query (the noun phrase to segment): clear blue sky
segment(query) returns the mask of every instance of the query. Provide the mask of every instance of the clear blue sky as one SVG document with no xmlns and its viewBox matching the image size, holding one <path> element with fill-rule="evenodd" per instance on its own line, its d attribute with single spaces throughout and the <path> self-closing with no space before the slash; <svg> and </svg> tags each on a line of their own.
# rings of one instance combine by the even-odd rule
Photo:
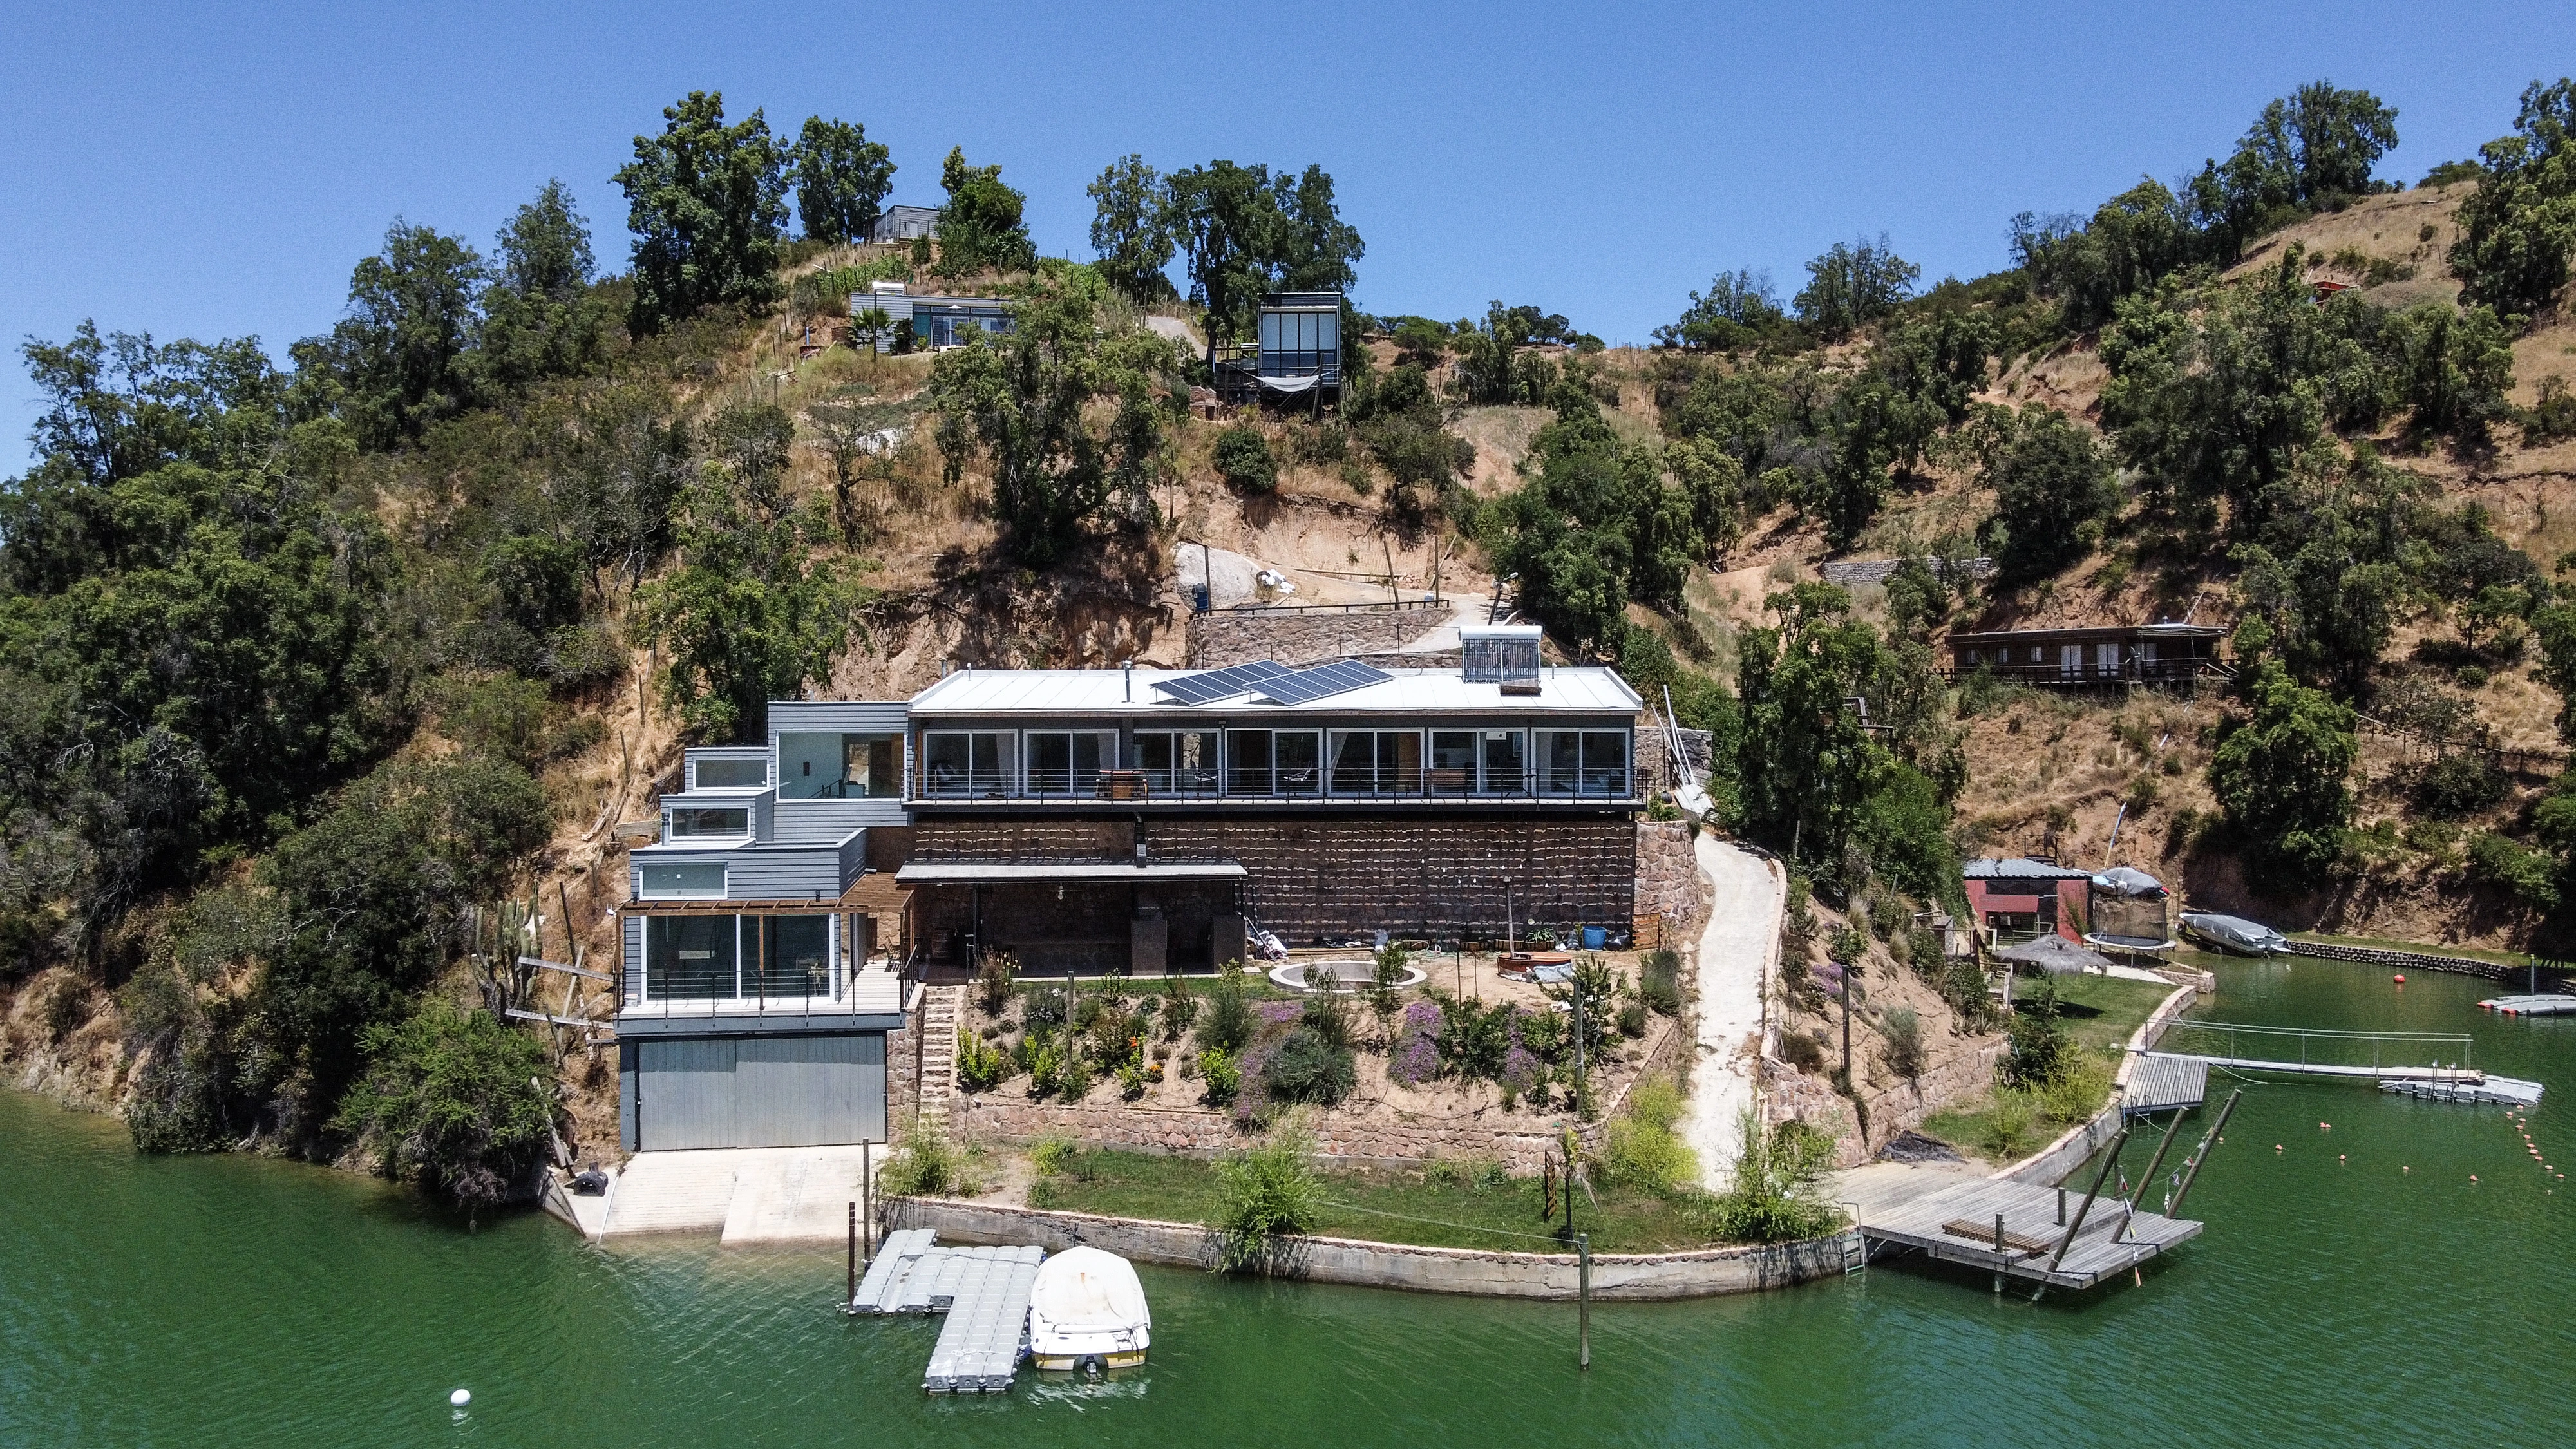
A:
<svg viewBox="0 0 2576 1449">
<path fill-rule="evenodd" d="M 275 355 L 339 314 L 349 270 L 396 214 L 488 243 L 497 222 L 551 176 L 582 198 L 604 263 L 625 262 L 624 201 L 607 178 L 678 95 L 703 87 L 791 132 L 812 112 L 861 121 L 895 152 L 897 201 L 936 203 L 939 160 L 954 143 L 1025 191 L 1040 250 L 1087 257 L 1088 179 L 1131 150 L 1164 169 L 1214 158 L 1326 167 L 1367 245 L 1357 298 L 1368 310 L 1461 317 L 1494 298 L 1542 305 L 1611 340 L 1641 341 L 1720 267 L 1763 266 L 1791 293 L 1803 261 L 1836 240 L 1884 230 L 1929 280 L 1996 269 L 2005 219 L 2019 209 L 2087 208 L 2146 173 L 2166 179 L 2228 149 L 2266 99 L 2323 76 L 2397 105 L 2402 143 L 2382 174 L 2407 181 L 2507 130 L 2524 84 L 2576 70 L 2576 31 L 2532 4 L 2018 4 L 1975 7 L 1481 4 L 789 6 L 636 3 L 543 14 L 526 5 L 203 7 L 95 2 L 14 10 L 0 54 L 0 338 L 61 337 L 82 318 L 163 338 L 257 334 Z M 14 355 L 0 371 L 0 474 L 22 467 L 34 393 Z"/>
</svg>

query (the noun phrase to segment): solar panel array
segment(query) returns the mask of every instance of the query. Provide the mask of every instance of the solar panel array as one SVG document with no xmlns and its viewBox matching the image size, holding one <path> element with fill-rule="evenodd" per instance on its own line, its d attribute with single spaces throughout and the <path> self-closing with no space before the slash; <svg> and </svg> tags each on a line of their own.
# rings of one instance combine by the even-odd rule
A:
<svg viewBox="0 0 2576 1449">
<path fill-rule="evenodd" d="M 1280 705 L 1298 705 L 1383 682 L 1393 678 L 1388 672 L 1356 661 L 1345 660 L 1286 673 L 1263 681 L 1254 688 L 1262 697 Z"/>
<path fill-rule="evenodd" d="M 1156 691 L 1190 705 L 1202 705 L 1251 690 L 1263 681 L 1291 675 L 1296 672 L 1274 661 L 1264 660 L 1156 682 L 1152 686 Z"/>
</svg>

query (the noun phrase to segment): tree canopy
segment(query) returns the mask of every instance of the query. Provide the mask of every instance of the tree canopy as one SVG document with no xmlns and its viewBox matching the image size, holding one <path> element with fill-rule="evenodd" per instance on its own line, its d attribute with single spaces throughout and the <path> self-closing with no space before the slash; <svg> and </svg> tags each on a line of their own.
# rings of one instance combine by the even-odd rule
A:
<svg viewBox="0 0 2576 1449">
<path fill-rule="evenodd" d="M 1140 302 L 1162 301 L 1177 294 L 1165 271 L 1176 254 L 1164 178 L 1139 155 L 1131 154 L 1105 167 L 1086 190 L 1096 208 L 1089 235 L 1100 272 L 1114 289 Z"/>
<path fill-rule="evenodd" d="M 759 109 L 740 123 L 726 125 L 721 92 L 695 91 L 665 111 L 662 133 L 634 137 L 634 160 L 613 175 L 628 199 L 632 252 L 632 325 L 639 332 L 654 331 L 710 305 L 767 306 L 783 294 L 775 272 L 785 223 L 787 149 L 775 142 Z"/>
<path fill-rule="evenodd" d="M 2549 304 L 2567 285 L 2576 248 L 2576 148 L 2569 145 L 2576 128 L 2576 80 L 2563 78 L 2551 85 L 2535 82 L 2524 91 L 2513 135 L 2490 142 L 2480 151 L 2484 165 L 2476 189 L 2457 209 L 2461 235 L 2448 254 L 2451 267 L 2464 283 L 2464 298 L 2508 312 L 2530 314 Z"/>
<path fill-rule="evenodd" d="M 1037 257 L 1023 218 L 1025 195 L 1001 182 L 999 164 L 978 167 L 968 164 L 961 148 L 953 148 L 943 163 L 942 180 L 948 199 L 939 218 L 939 269 L 943 275 L 958 276 L 986 270 L 1017 271 L 1035 266 Z"/>
<path fill-rule="evenodd" d="M 1297 175 L 1221 160 L 1172 172 L 1163 182 L 1171 235 L 1187 262 L 1192 301 L 1206 310 L 1211 339 L 1246 336 L 1261 295 L 1281 291 L 1349 291 L 1356 283 L 1354 264 L 1365 252 L 1359 232 L 1339 217 L 1331 176 L 1313 164 Z"/>
<path fill-rule="evenodd" d="M 1921 268 L 1895 255 L 1884 233 L 1874 242 L 1837 243 L 1805 266 L 1811 280 L 1792 301 L 1800 321 L 1827 340 L 1839 340 L 1861 327 L 1886 316 L 1911 294 Z"/>
<path fill-rule="evenodd" d="M 867 139 L 863 124 L 809 116 L 805 122 L 790 158 L 800 224 L 806 238 L 835 244 L 862 241 L 879 216 L 896 169 L 887 146 Z"/>
<path fill-rule="evenodd" d="M 2247 842 L 2251 880 L 2282 882 L 2308 878 L 2334 860 L 2341 848 L 2341 833 L 2351 817 L 2352 799 L 2345 780 L 2358 754 L 2352 712 L 2319 691 L 2298 684 L 2276 662 L 2264 664 L 2251 683 L 2252 717 L 2236 724 L 2221 742 L 2208 770 L 2225 819 Z"/>
</svg>

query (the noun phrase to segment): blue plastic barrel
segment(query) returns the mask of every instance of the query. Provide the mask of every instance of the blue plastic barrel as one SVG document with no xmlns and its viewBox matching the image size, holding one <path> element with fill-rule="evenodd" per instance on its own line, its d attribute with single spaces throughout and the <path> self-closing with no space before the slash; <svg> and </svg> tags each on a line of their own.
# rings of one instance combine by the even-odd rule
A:
<svg viewBox="0 0 2576 1449">
<path fill-rule="evenodd" d="M 1606 931 L 1604 927 L 1586 926 L 1581 929 L 1581 940 L 1583 948 L 1589 950 L 1601 950 L 1606 944 Z"/>
</svg>

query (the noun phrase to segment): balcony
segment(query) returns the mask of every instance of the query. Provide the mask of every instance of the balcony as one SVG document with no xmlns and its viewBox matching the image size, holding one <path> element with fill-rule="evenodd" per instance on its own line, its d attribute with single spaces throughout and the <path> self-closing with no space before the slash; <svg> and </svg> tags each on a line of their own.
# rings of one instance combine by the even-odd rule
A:
<svg viewBox="0 0 2576 1449">
<path fill-rule="evenodd" d="M 931 771 L 907 803 L 984 802 L 1027 804 L 1108 802 L 1121 803 L 1286 803 L 1413 802 L 1484 803 L 1529 802 L 1578 804 L 1635 801 L 1634 780 L 1627 769 L 1558 770 L 1496 778 L 1467 768 L 1327 772 L 1315 766 L 1225 773 L 1210 768 L 1070 771 Z"/>
</svg>

